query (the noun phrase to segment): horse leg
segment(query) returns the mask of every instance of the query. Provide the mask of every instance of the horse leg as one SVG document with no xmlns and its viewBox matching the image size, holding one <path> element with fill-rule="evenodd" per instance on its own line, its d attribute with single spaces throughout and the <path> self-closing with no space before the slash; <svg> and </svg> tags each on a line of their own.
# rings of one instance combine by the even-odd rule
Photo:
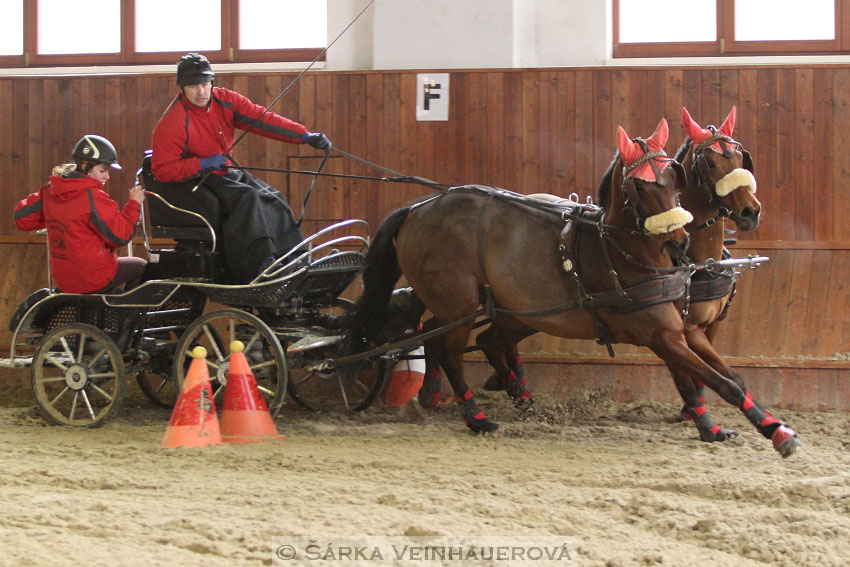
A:
<svg viewBox="0 0 850 567">
<path fill-rule="evenodd" d="M 516 332 L 492 324 L 488 329 L 478 335 L 476 342 L 481 348 L 495 372 L 485 384 L 484 388 L 491 391 L 506 390 L 518 409 L 529 409 L 533 403 L 533 396 L 527 388 L 524 368 L 521 357 L 518 352 Z M 495 387 L 488 387 L 490 383 L 495 383 Z"/>
<path fill-rule="evenodd" d="M 802 445 L 792 429 L 759 406 L 749 391 L 731 379 L 724 376 L 708 365 L 688 346 L 683 333 L 663 332 L 658 334 L 652 342 L 651 348 L 661 358 L 667 362 L 679 390 L 704 441 L 721 441 L 726 439 L 723 429 L 713 424 L 704 405 L 699 400 L 695 385 L 687 376 L 692 376 L 716 392 L 727 402 L 739 408 L 762 435 L 773 441 L 774 448 L 784 457 L 792 455 Z M 720 358 L 706 339 L 701 345 L 712 357 Z"/>
<path fill-rule="evenodd" d="M 701 328 L 685 331 L 688 345 L 697 355 L 718 372 L 738 384 L 742 389 L 747 390 L 744 382 L 739 373 L 726 363 L 711 346 L 717 329 L 716 323 L 707 327 L 704 332 Z M 704 402 L 704 391 L 705 385 L 696 379 L 694 382 L 700 402 Z M 682 407 L 680 414 L 683 421 L 691 420 L 692 416 L 686 405 Z"/>
<path fill-rule="evenodd" d="M 460 408 L 461 414 L 468 428 L 477 433 L 492 432 L 498 428 L 498 424 L 489 420 L 476 404 L 473 395 L 466 382 L 463 373 L 463 356 L 471 329 L 471 323 L 447 332 L 441 336 L 441 343 L 438 355 L 440 362 L 453 389 L 456 401 Z"/>
<path fill-rule="evenodd" d="M 686 338 L 689 347 L 696 351 L 693 345 L 697 344 L 700 338 L 699 336 L 702 335 L 710 342 L 714 333 L 711 326 L 704 331 L 698 327 L 692 330 L 685 330 Z M 704 403 L 705 398 L 704 393 L 705 385 L 698 380 L 694 380 L 694 385 L 699 402 Z M 682 421 L 689 421 L 694 418 L 686 403 L 680 411 L 680 417 Z"/>
<path fill-rule="evenodd" d="M 707 442 L 720 442 L 739 436 L 738 432 L 733 429 L 723 428 L 715 424 L 704 405 L 703 387 L 702 383 L 691 379 L 688 373 L 675 364 L 669 361 L 665 361 L 674 381 L 675 386 L 685 403 L 682 410 L 682 419 L 688 421 L 694 421 L 702 441 Z"/>
<path fill-rule="evenodd" d="M 426 341 L 424 345 L 426 369 L 422 385 L 418 393 L 418 400 L 420 405 L 425 408 L 431 408 L 439 405 L 442 400 L 442 384 L 439 354 L 441 350 L 440 337 L 436 337 Z M 423 324 L 423 331 L 429 331 L 437 327 L 436 321 L 432 318 Z"/>
<path fill-rule="evenodd" d="M 507 355 L 508 351 L 513 345 L 508 345 L 504 350 L 497 347 L 505 345 L 495 345 L 492 340 L 493 330 L 492 325 L 476 336 L 476 343 L 485 355 L 494 372 L 484 383 L 483 389 L 489 391 L 501 391 L 506 389 L 506 379 L 510 369 L 508 365 Z"/>
</svg>

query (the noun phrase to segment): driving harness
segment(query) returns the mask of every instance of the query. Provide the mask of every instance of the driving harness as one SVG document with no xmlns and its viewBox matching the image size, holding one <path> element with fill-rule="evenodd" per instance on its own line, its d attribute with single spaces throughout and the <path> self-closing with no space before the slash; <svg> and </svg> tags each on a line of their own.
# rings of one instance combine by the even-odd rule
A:
<svg viewBox="0 0 850 567">
<path fill-rule="evenodd" d="M 455 186 L 441 196 L 453 192 L 470 192 L 487 196 L 480 212 L 477 226 L 478 257 L 483 279 L 485 312 L 492 319 L 499 315 L 537 317 L 549 315 L 570 309 L 589 310 L 595 322 L 596 342 L 606 346 L 610 356 L 614 356 L 612 345 L 615 341 L 612 334 L 598 314 L 599 309 L 610 314 L 626 314 L 662 303 L 676 301 L 686 296 L 692 270 L 688 267 L 660 268 L 641 264 L 609 239 L 608 229 L 613 227 L 605 224 L 605 209 L 590 203 L 580 204 L 577 197 L 558 201 L 548 201 L 531 197 L 499 188 L 481 185 Z M 493 298 L 490 284 L 484 268 L 483 233 L 483 219 L 490 204 L 495 198 L 555 215 L 566 222 L 559 236 L 557 246 L 563 269 L 569 274 L 576 287 L 578 299 L 545 309 L 529 311 L 510 310 L 497 307 Z M 601 292 L 588 292 L 582 277 L 582 271 L 578 261 L 578 253 L 584 231 L 577 229 L 581 224 L 597 227 L 597 236 L 602 244 L 603 254 L 612 282 L 612 289 Z M 611 260 L 610 246 L 624 255 L 628 261 L 652 271 L 654 275 L 630 284 L 623 286 Z M 416 205 L 432 200 L 428 199 Z"/>
</svg>

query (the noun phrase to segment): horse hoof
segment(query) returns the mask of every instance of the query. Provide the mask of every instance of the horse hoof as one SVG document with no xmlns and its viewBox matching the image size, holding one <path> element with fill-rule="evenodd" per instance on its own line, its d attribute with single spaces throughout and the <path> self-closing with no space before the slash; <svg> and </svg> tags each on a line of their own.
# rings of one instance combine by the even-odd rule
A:
<svg viewBox="0 0 850 567">
<path fill-rule="evenodd" d="M 473 433 L 490 433 L 496 431 L 500 425 L 486 418 L 481 419 L 471 419 L 466 421 L 466 425 Z"/>
<path fill-rule="evenodd" d="M 711 430 L 700 430 L 700 440 L 706 442 L 723 442 L 729 439 L 738 437 L 739 433 L 735 429 L 720 428 L 715 431 Z"/>
<path fill-rule="evenodd" d="M 718 441 L 724 441 L 735 438 L 739 436 L 739 432 L 733 429 L 721 428 L 717 433 Z"/>
<path fill-rule="evenodd" d="M 534 400 L 531 396 L 527 398 L 513 398 L 513 404 L 517 410 L 524 413 L 533 410 Z"/>
<path fill-rule="evenodd" d="M 681 410 L 680 412 L 679 421 L 685 422 L 689 421 L 693 421 L 693 417 L 689 411 L 687 406 L 684 406 Z"/>
<path fill-rule="evenodd" d="M 495 374 L 492 374 L 483 385 L 483 389 L 487 391 L 500 391 L 506 389 L 505 383 L 500 380 Z"/>
<path fill-rule="evenodd" d="M 802 447 L 802 442 L 798 439 L 794 430 L 789 427 L 782 425 L 775 430 L 771 437 L 775 450 L 779 452 L 782 457 L 786 458 L 794 454 Z"/>
<path fill-rule="evenodd" d="M 418 398 L 420 406 L 424 408 L 429 409 L 439 405 L 442 399 L 442 395 L 441 390 L 442 386 L 440 378 L 425 378 L 423 384 L 418 393 Z"/>
</svg>

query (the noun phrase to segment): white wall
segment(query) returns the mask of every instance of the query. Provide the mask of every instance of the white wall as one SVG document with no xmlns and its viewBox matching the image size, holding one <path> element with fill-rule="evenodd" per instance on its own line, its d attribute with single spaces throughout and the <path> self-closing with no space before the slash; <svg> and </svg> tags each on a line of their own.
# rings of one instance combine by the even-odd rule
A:
<svg viewBox="0 0 850 567">
<path fill-rule="evenodd" d="M 607 0 L 514 0 L 514 67 L 587 66 L 601 65 L 612 56 L 612 35 L 610 19 L 611 2 Z"/>
<path fill-rule="evenodd" d="M 432 68 L 471 68 L 510 67 L 512 63 L 512 37 L 513 0 L 376 0 L 374 6 L 374 69 Z"/>
<path fill-rule="evenodd" d="M 358 19 L 358 15 L 368 3 L 368 0 L 328 0 L 328 43 L 338 40 L 327 51 L 325 69 L 337 70 L 373 69 L 373 39 L 374 3 Z M 346 27 L 356 19 L 357 19 L 346 31 Z M 376 4 L 383 0 L 375 0 Z"/>
<path fill-rule="evenodd" d="M 377 0 L 328 52 L 326 69 L 421 69 L 492 68 L 603 65 L 610 54 L 610 0 Z M 329 19 L 328 40 L 333 41 L 367 4 L 369 0 L 328 0 Z"/>
</svg>

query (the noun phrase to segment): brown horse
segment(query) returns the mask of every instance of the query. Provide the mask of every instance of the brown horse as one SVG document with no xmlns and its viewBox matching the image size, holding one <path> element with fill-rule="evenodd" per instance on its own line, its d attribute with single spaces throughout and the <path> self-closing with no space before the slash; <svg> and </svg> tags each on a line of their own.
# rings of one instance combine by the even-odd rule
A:
<svg viewBox="0 0 850 567">
<path fill-rule="evenodd" d="M 674 159 L 682 164 L 686 173 L 687 184 L 681 195 L 681 205 L 695 218 L 685 227 L 691 237 L 687 255 L 691 262 L 701 265 L 712 259 L 720 260 L 724 253 L 725 218 L 731 219 L 740 230 L 751 230 L 758 226 L 762 206 L 755 196 L 756 188 L 752 159 L 741 143 L 732 139 L 737 111 L 734 106 L 719 129 L 713 126 L 703 128 L 693 120 L 687 109 L 682 108 L 682 121 L 688 137 L 678 149 Z M 711 349 L 704 346 L 713 342 L 718 322 L 724 318 L 734 293 L 735 273 L 730 269 L 726 271 L 700 270 L 693 274 L 689 291 L 689 302 L 685 328 L 685 334 L 689 347 L 721 374 L 733 380 L 742 388 L 747 389 L 739 374 Z M 505 345 L 502 354 L 494 347 L 485 348 L 495 366 L 501 366 L 485 385 L 486 390 L 507 390 L 514 399 L 519 395 L 529 398 L 527 390 L 518 390 L 517 385 L 525 385 L 524 368 L 515 344 Z M 492 339 L 490 331 L 486 330 L 478 336 L 479 345 L 488 345 Z M 564 201 L 558 196 L 535 193 L 534 197 L 554 201 Z M 697 381 L 696 386 L 700 401 L 704 401 L 704 385 Z M 738 433 L 730 429 L 722 429 L 720 435 L 733 438 Z M 681 413 L 683 419 L 691 419 L 691 411 L 685 405 Z M 433 390 L 439 385 L 426 382 Z M 433 381 L 435 374 L 432 370 L 428 379 Z M 422 395 L 427 405 L 430 400 Z"/>
<path fill-rule="evenodd" d="M 711 259 L 720 260 L 724 254 L 725 219 L 730 218 L 741 231 L 752 230 L 758 226 L 762 207 L 755 195 L 756 189 L 752 159 L 741 143 L 732 138 L 736 116 L 734 105 L 720 128 L 709 126 L 704 128 L 695 122 L 686 108 L 682 108 L 682 120 L 687 137 L 674 157 L 683 165 L 687 175 L 687 188 L 681 195 L 682 206 L 694 215 L 694 220 L 686 226 L 691 238 L 688 256 L 695 264 L 703 264 Z M 732 270 L 724 272 L 700 270 L 692 278 L 688 314 L 685 324 L 685 332 L 689 346 L 717 371 L 745 388 L 742 378 L 706 345 L 713 343 L 719 323 L 725 316 L 734 294 L 735 275 Z M 696 383 L 701 401 L 704 387 L 701 383 Z M 690 412 L 684 407 L 681 415 L 690 420 Z"/>
<path fill-rule="evenodd" d="M 683 228 L 693 217 L 678 206 L 678 194 L 686 180 L 680 165 L 662 152 L 669 133 L 664 119 L 649 139 L 632 139 L 618 127 L 618 151 L 600 187 L 600 208 L 575 206 L 553 212 L 550 205 L 501 190 L 476 186 L 458 187 L 426 201 L 393 212 L 380 227 L 368 252 L 364 274 L 364 291 L 354 311 L 352 336 L 368 342 L 379 332 L 394 284 L 403 273 L 440 325 L 455 324 L 436 339 L 430 351 L 447 374 L 467 427 L 476 432 L 492 431 L 497 427 L 477 406 L 464 378 L 462 360 L 475 315 L 482 304 L 490 315 L 493 342 L 509 344 L 535 329 L 561 337 L 647 345 L 670 369 L 680 393 L 693 414 L 702 440 L 724 440 L 723 432 L 710 421 L 696 391 L 692 377 L 718 392 L 726 401 L 741 408 L 748 418 L 785 457 L 795 451 L 799 443 L 794 432 L 759 408 L 738 384 L 715 371 L 687 346 L 682 318 L 674 302 L 683 297 L 689 273 L 676 269 L 670 258 L 683 255 L 689 238 Z"/>
</svg>

